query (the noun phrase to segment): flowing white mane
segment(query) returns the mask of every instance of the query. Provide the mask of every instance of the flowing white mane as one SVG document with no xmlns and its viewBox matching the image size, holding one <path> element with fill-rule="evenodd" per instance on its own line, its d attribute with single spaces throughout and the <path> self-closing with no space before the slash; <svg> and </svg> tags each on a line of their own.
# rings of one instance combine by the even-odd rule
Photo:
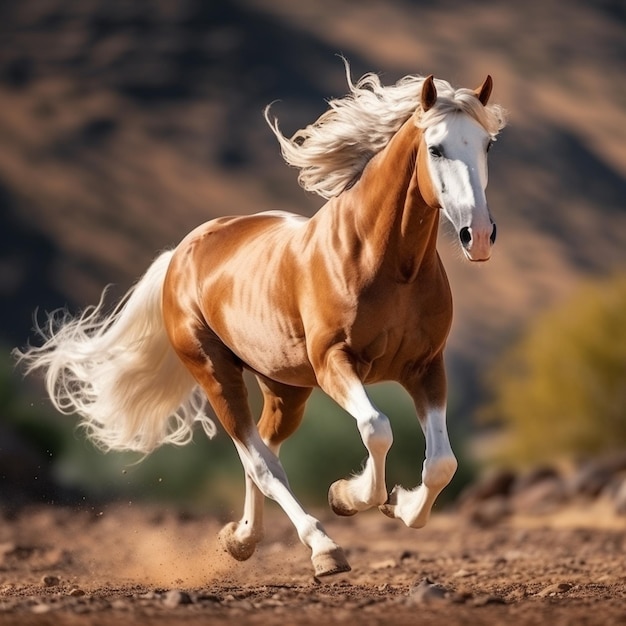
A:
<svg viewBox="0 0 626 626">
<path fill-rule="evenodd" d="M 368 73 L 353 84 L 348 63 L 344 60 L 350 93 L 342 98 L 329 100 L 329 109 L 313 123 L 298 131 L 290 138 L 286 138 L 279 129 L 277 119 L 269 119 L 269 105 L 265 110 L 265 118 L 280 143 L 282 156 L 288 164 L 301 169 L 297 180 L 305 190 L 314 192 L 325 198 L 335 197 L 360 175 L 369 160 L 387 145 L 391 138 L 413 113 L 417 113 L 417 124 L 424 129 L 451 112 L 461 111 L 475 118 L 494 138 L 505 125 L 504 110 L 498 105 L 482 106 L 471 89 L 454 89 L 448 82 L 436 78 L 437 104 L 426 113 L 421 112 L 420 98 L 424 77 L 409 75 L 399 80 L 394 86 L 383 86 L 376 74 Z"/>
</svg>

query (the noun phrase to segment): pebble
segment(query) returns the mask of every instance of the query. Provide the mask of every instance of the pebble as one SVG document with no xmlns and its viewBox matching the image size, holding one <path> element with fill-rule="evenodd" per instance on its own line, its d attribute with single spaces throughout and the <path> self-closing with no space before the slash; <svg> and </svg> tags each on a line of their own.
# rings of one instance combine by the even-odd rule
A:
<svg viewBox="0 0 626 626">
<path fill-rule="evenodd" d="M 126 601 L 119 599 L 115 600 L 111 603 L 111 608 L 115 610 L 129 610 L 131 609 L 131 605 Z"/>
<path fill-rule="evenodd" d="M 490 527 L 498 523 L 511 514 L 511 506 L 508 498 L 504 496 L 494 496 L 487 500 L 478 502 L 471 511 L 469 515 L 471 521 L 475 524 L 482 527 Z"/>
<path fill-rule="evenodd" d="M 370 564 L 371 569 L 376 570 L 396 568 L 397 564 L 394 558 L 390 558 L 383 560 L 374 562 Z"/>
<path fill-rule="evenodd" d="M 480 502 L 485 501 L 497 496 L 509 496 L 516 479 L 516 475 L 513 471 L 505 469 L 497 469 L 488 473 L 465 490 L 460 497 L 460 502 L 463 504 L 467 502 Z"/>
<path fill-rule="evenodd" d="M 540 597 L 548 597 L 557 595 L 568 591 L 572 588 L 572 584 L 568 583 L 561 582 L 550 585 L 542 590 L 537 594 Z"/>
<path fill-rule="evenodd" d="M 505 600 L 499 596 L 493 595 L 479 595 L 472 600 L 472 606 L 477 607 L 481 607 L 486 606 L 492 604 L 506 604 Z"/>
<path fill-rule="evenodd" d="M 544 515 L 555 511 L 567 502 L 568 496 L 565 481 L 559 477 L 553 477 L 538 481 L 515 494 L 513 498 L 513 508 L 517 511 L 523 514 L 538 515 Z"/>
<path fill-rule="evenodd" d="M 554 466 L 539 466 L 518 477 L 515 482 L 512 490 L 513 494 L 518 493 L 546 480 L 559 479 L 560 477 L 559 471 Z"/>
<path fill-rule="evenodd" d="M 75 587 L 70 590 L 68 595 L 72 597 L 81 597 L 85 595 L 85 591 L 77 587 Z"/>
<path fill-rule="evenodd" d="M 175 608 L 182 605 L 191 604 L 192 600 L 188 593 L 180 590 L 169 590 L 164 596 L 163 600 L 163 604 L 168 608 Z"/>
<path fill-rule="evenodd" d="M 426 578 L 420 582 L 412 587 L 409 592 L 409 596 L 410 602 L 417 604 L 429 604 L 442 602 L 446 600 L 447 589 Z"/>
<path fill-rule="evenodd" d="M 508 600 L 514 602 L 518 602 L 524 599 L 529 595 L 525 588 L 521 587 L 516 589 L 515 589 L 507 595 Z"/>
<path fill-rule="evenodd" d="M 60 580 L 58 576 L 52 575 L 44 575 L 41 580 L 42 584 L 46 587 L 50 587 L 57 586 L 60 582 Z"/>
<path fill-rule="evenodd" d="M 604 459 L 594 459 L 583 464 L 578 468 L 573 476 L 570 480 L 569 489 L 573 495 L 581 495 L 589 497 L 596 497 L 609 483 L 614 473 L 609 465 Z"/>
<path fill-rule="evenodd" d="M 158 594 L 154 591 L 149 591 L 144 593 L 137 596 L 139 598 L 143 600 L 153 600 L 157 598 Z"/>
</svg>

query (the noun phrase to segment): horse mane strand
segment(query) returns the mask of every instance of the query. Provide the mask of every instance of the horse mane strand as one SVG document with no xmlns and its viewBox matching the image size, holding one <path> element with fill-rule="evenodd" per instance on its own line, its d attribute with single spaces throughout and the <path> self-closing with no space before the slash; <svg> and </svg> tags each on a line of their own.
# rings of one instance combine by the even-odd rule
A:
<svg viewBox="0 0 626 626">
<path fill-rule="evenodd" d="M 408 75 L 389 86 L 384 86 L 377 74 L 367 73 L 355 83 L 351 79 L 349 62 L 343 56 L 349 92 L 346 96 L 329 100 L 327 110 L 315 121 L 288 138 L 280 130 L 277 118 L 270 119 L 270 104 L 264 109 L 264 117 L 279 143 L 282 155 L 287 164 L 299 169 L 298 182 L 304 189 L 328 199 L 338 195 L 361 174 L 369 160 L 385 146 L 406 120 L 415 113 L 417 126 L 424 128 L 439 121 L 453 111 L 461 111 L 474 117 L 494 138 L 506 122 L 504 110 L 498 105 L 483 107 L 470 89 L 455 89 L 445 80 L 435 79 L 438 96 L 436 105 L 424 114 L 419 103 L 424 76 Z"/>
</svg>

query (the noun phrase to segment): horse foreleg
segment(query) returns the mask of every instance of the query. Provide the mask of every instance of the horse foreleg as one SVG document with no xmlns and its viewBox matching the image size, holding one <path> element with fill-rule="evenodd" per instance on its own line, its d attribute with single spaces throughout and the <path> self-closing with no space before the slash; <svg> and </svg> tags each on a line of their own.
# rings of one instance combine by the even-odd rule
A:
<svg viewBox="0 0 626 626">
<path fill-rule="evenodd" d="M 457 468 L 457 462 L 449 443 L 445 422 L 445 408 L 433 408 L 427 411 L 427 416 L 422 423 L 426 438 L 426 457 L 423 465 L 422 478 L 422 484 L 412 491 L 399 486 L 394 487 L 386 503 L 379 508 L 389 517 L 401 519 L 407 526 L 414 528 L 421 528 L 427 523 L 436 498 L 450 481 Z"/>
<path fill-rule="evenodd" d="M 368 455 L 362 472 L 348 479 L 340 479 L 331 485 L 328 496 L 330 506 L 336 514 L 348 516 L 384 503 L 387 498 L 385 475 L 386 457 L 393 440 L 389 419 L 372 404 L 346 353 L 340 347 L 327 351 L 323 366 L 316 371 L 321 388 L 344 409 L 355 418 L 362 440 L 367 450 Z"/>
<path fill-rule="evenodd" d="M 457 462 L 450 445 L 446 424 L 445 398 L 446 384 L 442 358 L 438 357 L 418 381 L 413 381 L 404 385 L 412 395 L 426 440 L 426 452 L 422 474 L 422 484 L 415 489 L 408 490 L 400 486 L 394 488 L 387 501 L 380 509 L 387 516 L 400 519 L 408 526 L 414 528 L 421 528 L 427 523 L 436 498 L 453 477 L 457 467 Z"/>
</svg>

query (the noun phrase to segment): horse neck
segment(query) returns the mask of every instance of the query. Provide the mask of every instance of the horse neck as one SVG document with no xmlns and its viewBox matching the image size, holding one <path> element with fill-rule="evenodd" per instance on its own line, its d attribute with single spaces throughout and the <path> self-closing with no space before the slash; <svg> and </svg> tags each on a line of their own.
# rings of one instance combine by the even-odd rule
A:
<svg viewBox="0 0 626 626">
<path fill-rule="evenodd" d="M 370 161 L 357 184 L 338 198 L 352 209 L 350 217 L 361 240 L 365 241 L 371 262 L 379 269 L 390 271 L 399 282 L 412 282 L 425 264 L 437 258 L 436 245 L 439 212 L 426 205 L 419 188 L 417 164 L 417 152 L 422 132 L 410 118 L 394 136 L 386 147 Z"/>
</svg>

